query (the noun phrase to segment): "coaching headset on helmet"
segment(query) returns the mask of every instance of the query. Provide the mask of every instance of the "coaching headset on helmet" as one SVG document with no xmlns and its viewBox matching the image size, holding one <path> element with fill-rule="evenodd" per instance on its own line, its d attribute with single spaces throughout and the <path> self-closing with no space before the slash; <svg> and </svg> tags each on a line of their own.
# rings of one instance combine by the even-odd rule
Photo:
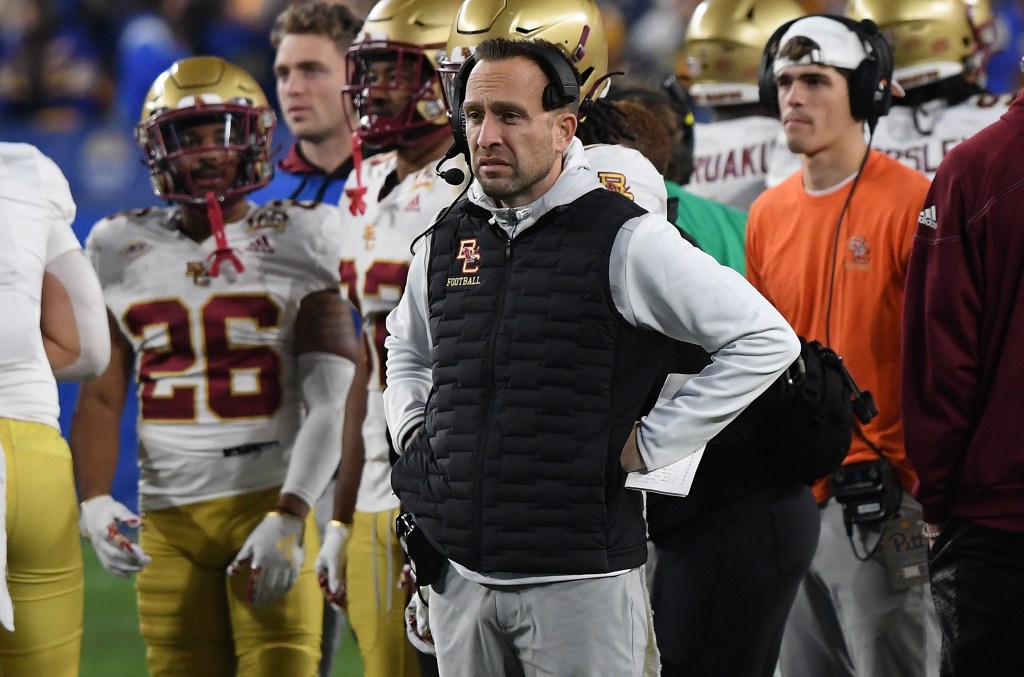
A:
<svg viewBox="0 0 1024 677">
<path fill-rule="evenodd" d="M 779 115 L 778 92 L 775 78 L 782 68 L 793 65 L 812 64 L 830 66 L 848 71 L 850 110 L 854 118 L 865 120 L 872 130 L 880 117 L 886 115 L 891 108 L 893 94 L 902 95 L 903 91 L 893 80 L 893 65 L 892 50 L 874 23 L 868 20 L 858 22 L 843 16 L 818 14 L 799 18 L 781 25 L 769 39 L 763 52 L 759 76 L 759 96 L 761 105 Z M 806 38 L 816 45 L 807 55 L 794 62 L 779 56 L 779 50 L 796 37 Z"/>
</svg>

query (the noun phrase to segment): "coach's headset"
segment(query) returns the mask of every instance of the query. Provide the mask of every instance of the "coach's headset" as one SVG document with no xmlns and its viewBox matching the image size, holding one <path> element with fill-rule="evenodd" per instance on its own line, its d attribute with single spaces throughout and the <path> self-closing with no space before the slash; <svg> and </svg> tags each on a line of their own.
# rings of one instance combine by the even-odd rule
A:
<svg viewBox="0 0 1024 677">
<path fill-rule="evenodd" d="M 788 21 L 777 29 L 768 40 L 762 55 L 758 78 L 759 98 L 762 105 L 776 115 L 780 115 L 777 87 L 773 70 L 773 65 L 783 37 L 793 24 L 809 17 L 817 16 L 827 18 L 843 24 L 858 37 L 868 53 L 849 77 L 850 110 L 854 118 L 866 120 L 872 132 L 879 118 L 887 114 L 892 106 L 892 84 L 894 64 L 892 49 L 874 22 L 868 19 L 857 21 L 840 15 L 822 14 L 810 14 Z M 827 51 L 827 45 L 821 45 L 822 49 Z"/>
<path fill-rule="evenodd" d="M 579 99 L 580 87 L 576 74 L 566 57 L 556 46 L 533 41 L 523 41 L 530 45 L 530 49 L 537 57 L 534 61 L 541 68 L 548 80 L 542 94 L 542 104 L 545 111 L 550 111 L 565 107 Z M 477 62 L 475 55 L 471 53 L 460 67 L 452 86 L 450 121 L 453 135 L 453 143 L 437 166 L 461 154 L 470 162 L 470 151 L 466 131 L 466 122 L 463 108 L 469 76 Z M 461 169 L 452 169 L 442 172 L 438 168 L 437 172 L 448 184 L 460 185 L 465 178 Z"/>
</svg>

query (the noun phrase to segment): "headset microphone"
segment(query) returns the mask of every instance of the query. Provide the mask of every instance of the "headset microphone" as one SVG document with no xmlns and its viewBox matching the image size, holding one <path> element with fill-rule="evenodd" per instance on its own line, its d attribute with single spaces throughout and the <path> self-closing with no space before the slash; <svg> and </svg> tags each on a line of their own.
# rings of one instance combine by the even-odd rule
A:
<svg viewBox="0 0 1024 677">
<path fill-rule="evenodd" d="M 456 168 L 452 168 L 437 174 L 447 183 L 453 186 L 460 186 L 465 180 L 465 173 L 460 169 Z"/>
<path fill-rule="evenodd" d="M 447 150 L 444 155 L 435 166 L 435 173 L 451 186 L 460 186 L 466 180 L 465 172 L 458 168 L 453 168 L 443 171 L 440 168 L 443 164 L 450 160 L 455 158 L 460 154 L 460 150 L 457 144 L 453 143 Z"/>
<path fill-rule="evenodd" d="M 463 152 L 458 143 L 453 143 L 447 150 L 444 155 L 436 164 L 434 169 L 435 173 L 447 183 L 453 186 L 458 186 L 464 183 L 466 178 L 465 172 L 458 168 L 452 168 L 441 172 L 440 167 L 446 162 L 459 156 Z M 446 208 L 440 212 L 428 228 L 418 235 L 410 244 L 409 250 L 411 254 L 415 255 L 415 246 L 418 241 L 432 231 L 452 210 L 468 191 L 471 185 L 466 182 L 461 191 Z"/>
</svg>

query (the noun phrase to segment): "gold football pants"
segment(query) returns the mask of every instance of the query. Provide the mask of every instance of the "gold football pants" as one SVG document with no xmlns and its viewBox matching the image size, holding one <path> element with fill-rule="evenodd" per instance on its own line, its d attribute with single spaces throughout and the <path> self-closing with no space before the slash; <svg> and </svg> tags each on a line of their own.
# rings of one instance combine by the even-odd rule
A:
<svg viewBox="0 0 1024 677">
<path fill-rule="evenodd" d="M 394 529 L 395 519 L 398 513 L 398 509 L 377 513 L 355 512 L 351 538 L 348 544 L 346 571 L 349 621 L 356 636 L 364 666 L 365 677 L 416 677 L 419 673 L 414 649 L 406 638 L 404 626 L 404 611 L 408 596 L 405 590 L 397 587 L 404 560 Z"/>
<path fill-rule="evenodd" d="M 78 510 L 69 448 L 57 430 L 44 424 L 0 419 L 0 440 L 6 461 L 7 491 L 8 584 L 14 607 L 15 633 L 0 629 L 0 675 L 7 677 L 78 677 L 83 617 L 84 583 L 81 544 L 77 528 Z"/>
<path fill-rule="evenodd" d="M 287 595 L 270 606 L 255 609 L 245 601 L 249 570 L 245 569 L 228 578 L 225 570 L 250 534 L 274 505 L 278 492 L 277 488 L 243 495 L 205 501 L 176 508 L 147 511 L 142 520 L 141 545 L 154 560 L 138 575 L 137 583 L 141 633 L 147 645 L 147 663 L 152 677 L 315 677 L 319 660 L 322 613 L 322 598 L 312 567 L 318 548 L 318 539 L 312 511 L 307 519 L 304 539 L 305 561 L 295 585 Z"/>
</svg>

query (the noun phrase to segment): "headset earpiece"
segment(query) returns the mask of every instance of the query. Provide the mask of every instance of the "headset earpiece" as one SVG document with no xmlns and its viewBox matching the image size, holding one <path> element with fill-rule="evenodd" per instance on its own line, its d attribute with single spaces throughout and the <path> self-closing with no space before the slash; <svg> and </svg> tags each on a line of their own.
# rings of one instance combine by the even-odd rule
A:
<svg viewBox="0 0 1024 677">
<path fill-rule="evenodd" d="M 453 100 L 451 104 L 450 123 L 453 135 L 453 148 L 469 159 L 469 147 L 466 132 L 466 124 L 463 106 L 466 94 L 466 87 L 470 73 L 476 64 L 476 57 L 471 53 L 462 64 L 453 83 Z"/>
<path fill-rule="evenodd" d="M 857 34 L 870 50 L 870 54 L 855 70 L 850 79 L 851 112 L 855 118 L 866 119 L 872 128 L 879 118 L 887 114 L 892 104 L 891 84 L 893 69 L 892 51 L 890 47 L 874 22 L 867 19 L 858 22 L 848 19 L 845 23 Z"/>
<path fill-rule="evenodd" d="M 870 52 L 853 72 L 849 79 L 850 110 L 854 118 L 866 120 L 872 129 L 880 117 L 888 113 L 892 105 L 891 85 L 893 74 L 893 58 L 891 48 L 875 23 L 867 19 L 857 21 L 838 15 L 811 14 L 789 21 L 778 28 L 769 39 L 762 54 L 758 80 L 760 103 L 776 115 L 780 114 L 778 103 L 778 93 L 773 70 L 775 55 L 781 46 L 779 42 L 793 24 L 810 16 L 821 16 L 840 22 L 856 34 Z M 826 52 L 828 46 L 821 46 Z"/>
<path fill-rule="evenodd" d="M 541 43 L 534 43 L 540 56 L 539 63 L 549 81 L 543 92 L 542 104 L 545 110 L 550 111 L 565 107 L 580 99 L 580 87 L 576 74 L 568 60 L 558 48 Z"/>
<path fill-rule="evenodd" d="M 780 47 L 779 43 L 784 34 L 795 21 L 791 20 L 780 26 L 769 38 L 762 53 L 759 70 L 758 79 L 759 100 L 761 105 L 776 116 L 780 116 L 780 110 L 778 102 L 778 93 L 773 70 L 775 55 Z"/>
</svg>

